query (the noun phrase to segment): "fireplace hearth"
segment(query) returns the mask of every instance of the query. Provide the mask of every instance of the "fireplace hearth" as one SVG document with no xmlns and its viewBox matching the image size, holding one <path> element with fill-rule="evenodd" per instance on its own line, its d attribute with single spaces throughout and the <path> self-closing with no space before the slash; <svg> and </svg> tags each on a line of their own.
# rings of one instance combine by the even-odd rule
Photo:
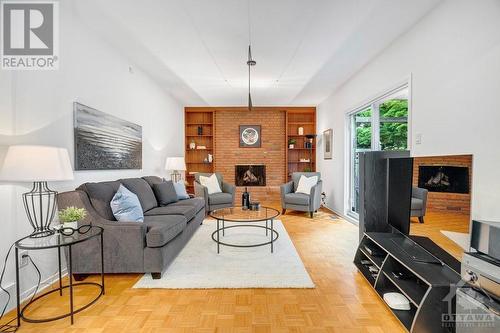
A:
<svg viewBox="0 0 500 333">
<path fill-rule="evenodd" d="M 419 166 L 418 187 L 427 189 L 431 192 L 439 192 L 456 193 L 469 194 L 469 167 L 445 166 Z"/>
<path fill-rule="evenodd" d="M 265 165 L 235 165 L 235 182 L 236 186 L 266 186 L 266 169 Z"/>
</svg>

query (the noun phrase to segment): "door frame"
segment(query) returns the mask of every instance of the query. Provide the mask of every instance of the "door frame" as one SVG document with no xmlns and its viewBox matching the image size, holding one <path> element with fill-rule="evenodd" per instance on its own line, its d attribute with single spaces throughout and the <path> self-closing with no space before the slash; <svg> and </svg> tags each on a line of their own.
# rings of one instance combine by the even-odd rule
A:
<svg viewBox="0 0 500 333">
<path fill-rule="evenodd" d="M 345 144 L 344 155 L 344 215 L 352 219 L 357 223 L 359 219 L 359 215 L 351 210 L 352 204 L 351 202 L 352 198 L 351 187 L 353 179 L 353 173 L 351 155 L 354 143 L 352 134 L 354 130 L 351 120 L 352 115 L 369 107 L 372 107 L 372 150 L 380 149 L 379 132 L 380 125 L 379 121 L 374 122 L 376 112 L 378 116 L 379 109 L 378 106 L 381 100 L 391 95 L 404 88 L 408 88 L 408 133 L 407 142 L 408 150 L 412 151 L 412 142 L 413 135 L 412 126 L 413 122 L 412 101 L 412 73 L 383 91 L 367 99 L 353 107 L 348 109 L 345 113 L 344 122 L 344 140 Z"/>
</svg>

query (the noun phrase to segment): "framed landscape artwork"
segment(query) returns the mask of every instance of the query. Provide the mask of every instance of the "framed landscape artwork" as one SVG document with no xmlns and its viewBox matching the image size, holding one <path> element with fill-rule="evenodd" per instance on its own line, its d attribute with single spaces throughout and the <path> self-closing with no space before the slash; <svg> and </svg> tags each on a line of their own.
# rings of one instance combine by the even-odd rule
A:
<svg viewBox="0 0 500 333">
<path fill-rule="evenodd" d="M 124 169 L 142 169 L 142 127 L 138 125 L 102 112 L 79 103 L 73 103 L 74 113 L 75 166 L 75 170 L 101 170 Z"/>
<path fill-rule="evenodd" d="M 332 159 L 333 155 L 333 131 L 332 129 L 328 129 L 323 132 L 323 137 L 324 155 L 324 159 Z"/>
<path fill-rule="evenodd" d="M 239 128 L 240 142 L 239 147 L 244 148 L 261 148 L 261 125 L 240 125 Z"/>
</svg>

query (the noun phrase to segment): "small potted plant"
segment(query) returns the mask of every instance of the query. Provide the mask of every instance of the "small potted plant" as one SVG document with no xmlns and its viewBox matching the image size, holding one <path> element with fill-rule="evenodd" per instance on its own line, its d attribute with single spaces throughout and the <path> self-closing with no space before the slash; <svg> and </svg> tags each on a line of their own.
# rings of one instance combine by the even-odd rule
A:
<svg viewBox="0 0 500 333">
<path fill-rule="evenodd" d="M 64 228 L 71 228 L 76 229 L 78 226 L 78 221 L 80 221 L 86 217 L 87 215 L 87 211 L 83 208 L 79 208 L 72 206 L 71 206 L 61 210 L 60 210 L 58 214 L 60 222 L 62 223 Z"/>
<path fill-rule="evenodd" d="M 294 149 L 294 147 L 296 143 L 296 139 L 292 138 L 288 140 L 289 147 L 290 149 Z"/>
</svg>

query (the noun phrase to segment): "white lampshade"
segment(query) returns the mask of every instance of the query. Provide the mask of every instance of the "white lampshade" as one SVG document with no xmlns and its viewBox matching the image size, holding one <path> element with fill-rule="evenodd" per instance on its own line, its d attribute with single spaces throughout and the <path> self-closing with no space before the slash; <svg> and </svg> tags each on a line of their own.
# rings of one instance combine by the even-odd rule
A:
<svg viewBox="0 0 500 333">
<path fill-rule="evenodd" d="M 186 166 L 185 162 L 184 157 L 168 157 L 166 161 L 166 164 L 165 169 L 167 170 L 184 171 L 186 170 Z"/>
<path fill-rule="evenodd" d="M 47 146 L 39 146 L 17 145 L 8 148 L 2 169 L 0 173 L 0 180 L 6 181 L 23 182 L 54 181 L 73 180 L 73 173 L 67 149 Z"/>
</svg>

